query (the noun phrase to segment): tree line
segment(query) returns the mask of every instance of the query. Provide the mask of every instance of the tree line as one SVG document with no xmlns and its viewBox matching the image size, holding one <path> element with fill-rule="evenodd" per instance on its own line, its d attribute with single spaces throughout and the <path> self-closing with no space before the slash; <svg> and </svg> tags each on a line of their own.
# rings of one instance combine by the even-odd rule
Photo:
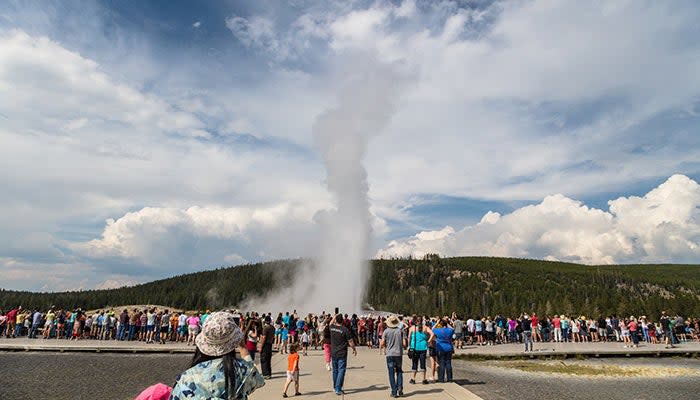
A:
<svg viewBox="0 0 700 400">
<path fill-rule="evenodd" d="M 374 260 L 370 263 L 371 273 L 364 301 L 374 309 L 405 313 L 446 314 L 455 311 L 465 315 L 515 315 L 525 312 L 536 312 L 540 314 L 597 315 L 630 315 L 647 314 L 653 318 L 663 310 L 694 316 L 700 315 L 700 265 L 640 265 L 588 266 L 568 263 L 508 258 L 476 257 L 441 258 L 435 254 L 422 258 Z M 214 309 L 242 304 L 246 299 L 261 297 L 292 282 L 296 271 L 305 260 L 281 260 L 270 262 L 221 268 L 176 276 L 139 285 L 114 289 L 42 293 L 22 291 L 0 290 L 0 310 L 20 305 L 26 308 L 47 309 L 53 305 L 59 307 L 93 309 L 130 304 L 158 304 L 190 310 Z"/>
</svg>

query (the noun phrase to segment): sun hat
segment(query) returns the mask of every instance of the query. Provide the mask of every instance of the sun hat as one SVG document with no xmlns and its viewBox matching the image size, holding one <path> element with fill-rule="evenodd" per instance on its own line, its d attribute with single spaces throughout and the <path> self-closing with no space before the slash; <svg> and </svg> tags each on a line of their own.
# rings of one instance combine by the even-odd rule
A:
<svg viewBox="0 0 700 400">
<path fill-rule="evenodd" d="M 399 323 L 399 318 L 395 315 L 391 315 L 386 319 L 386 323 L 387 327 L 392 328 L 398 327 Z"/>
<path fill-rule="evenodd" d="M 228 353 L 234 350 L 245 336 L 236 323 L 233 314 L 225 312 L 216 312 L 211 314 L 206 320 L 200 334 L 195 339 L 196 344 L 200 351 L 206 355 L 213 356 L 220 356 Z"/>
</svg>

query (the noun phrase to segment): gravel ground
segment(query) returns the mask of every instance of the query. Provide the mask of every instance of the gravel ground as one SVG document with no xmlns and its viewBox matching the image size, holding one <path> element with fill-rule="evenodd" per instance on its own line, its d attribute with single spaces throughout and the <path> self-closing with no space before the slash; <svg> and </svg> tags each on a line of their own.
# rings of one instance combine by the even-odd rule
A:
<svg viewBox="0 0 700 400">
<path fill-rule="evenodd" d="M 132 399 L 144 388 L 158 382 L 173 384 L 177 375 L 186 369 L 191 359 L 191 355 L 152 354 L 142 355 L 119 354 L 27 352 L 18 353 L 12 352 L 0 352 L 0 399 L 97 399 L 101 400 L 116 399 Z"/>
<path fill-rule="evenodd" d="M 620 378 L 572 376 L 556 374 L 524 372 L 495 366 L 498 362 L 482 362 L 454 361 L 454 377 L 455 381 L 486 400 L 515 399 L 523 400 L 562 399 L 572 400 L 611 399 L 627 400 L 632 399 L 697 399 L 700 395 L 700 380 L 697 375 L 693 376 Z M 642 367 L 679 367 L 690 368 L 700 373 L 700 360 L 686 359 L 594 359 L 578 362 L 591 366 L 608 365 Z"/>
<path fill-rule="evenodd" d="M 173 383 L 177 375 L 188 366 L 191 355 L 151 354 L 117 354 L 25 352 L 0 352 L 0 399 L 30 398 L 35 399 L 133 399 L 140 390 L 156 382 Z M 526 372 L 498 367 L 498 361 L 475 362 L 454 360 L 454 377 L 455 381 L 486 400 L 501 399 L 540 400 L 550 398 L 558 398 L 570 400 L 613 399 L 646 399 L 697 398 L 700 391 L 700 380 L 697 376 L 628 378 L 588 377 L 559 375 Z M 692 368 L 700 373 L 700 360 L 686 359 L 636 359 L 595 359 L 584 361 L 564 361 L 597 365 L 679 367 Z"/>
</svg>

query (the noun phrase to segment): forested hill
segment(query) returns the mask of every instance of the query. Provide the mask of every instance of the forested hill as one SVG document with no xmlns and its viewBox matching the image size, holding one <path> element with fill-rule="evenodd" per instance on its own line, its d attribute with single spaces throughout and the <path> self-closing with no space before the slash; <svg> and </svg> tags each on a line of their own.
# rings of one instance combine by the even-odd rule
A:
<svg viewBox="0 0 700 400">
<path fill-rule="evenodd" d="M 474 257 L 444 258 L 430 256 L 423 259 L 372 260 L 372 273 L 366 300 L 373 308 L 398 312 L 443 313 L 454 311 L 476 315 L 485 315 L 498 313 L 513 314 L 524 312 L 582 314 L 657 315 L 662 310 L 700 316 L 700 265 L 649 265 L 591 266 L 534 260 Z M 20 305 L 45 309 L 52 304 L 87 309 L 126 304 L 161 304 L 188 309 L 218 308 L 243 303 L 247 298 L 261 296 L 291 281 L 301 260 L 286 260 L 205 271 L 178 276 L 131 287 L 107 290 L 94 290 L 54 293 L 37 293 L 0 290 L 0 309 Z"/>
</svg>

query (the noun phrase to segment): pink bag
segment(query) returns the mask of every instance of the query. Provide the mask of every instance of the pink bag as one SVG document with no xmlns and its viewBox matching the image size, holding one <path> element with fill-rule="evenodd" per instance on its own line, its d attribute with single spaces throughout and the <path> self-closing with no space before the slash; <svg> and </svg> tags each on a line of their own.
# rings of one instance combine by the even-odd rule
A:
<svg viewBox="0 0 700 400">
<path fill-rule="evenodd" d="M 140 393 L 134 400 L 168 400 L 171 394 L 172 388 L 161 383 L 157 383 L 147 388 Z"/>
</svg>

